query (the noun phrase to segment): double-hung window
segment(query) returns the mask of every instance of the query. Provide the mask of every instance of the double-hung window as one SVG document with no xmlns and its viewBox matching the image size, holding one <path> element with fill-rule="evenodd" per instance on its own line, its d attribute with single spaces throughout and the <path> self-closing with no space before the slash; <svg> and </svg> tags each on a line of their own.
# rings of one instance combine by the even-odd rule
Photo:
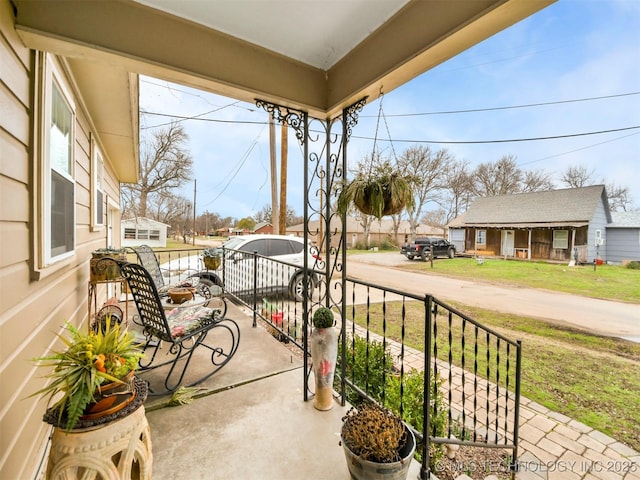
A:
<svg viewBox="0 0 640 480">
<path fill-rule="evenodd" d="M 553 249 L 568 249 L 569 234 L 568 230 L 553 230 Z"/>
<path fill-rule="evenodd" d="M 75 191 L 74 168 L 74 141 L 75 107 L 68 89 L 50 57 L 44 63 L 42 132 L 43 144 L 42 154 L 43 158 L 42 168 L 43 192 L 41 203 L 42 223 L 43 266 L 54 263 L 72 255 L 75 248 Z"/>
</svg>

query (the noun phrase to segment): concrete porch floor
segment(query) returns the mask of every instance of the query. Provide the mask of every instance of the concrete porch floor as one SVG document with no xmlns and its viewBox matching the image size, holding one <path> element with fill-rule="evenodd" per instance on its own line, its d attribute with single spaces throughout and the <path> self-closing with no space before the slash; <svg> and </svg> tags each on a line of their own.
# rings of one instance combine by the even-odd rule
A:
<svg viewBox="0 0 640 480">
<path fill-rule="evenodd" d="M 214 480 L 261 480 L 265 479 L 292 480 L 342 480 L 350 478 L 339 438 L 342 417 L 348 409 L 336 402 L 333 409 L 324 412 L 314 409 L 312 401 L 303 402 L 303 369 L 301 355 L 295 355 L 261 326 L 253 328 L 250 312 L 230 303 L 227 316 L 237 321 L 241 331 L 240 345 L 236 354 L 226 366 L 199 386 L 204 396 L 194 399 L 190 404 L 173 407 L 165 406 L 170 396 L 149 396 L 145 403 L 146 415 L 150 426 L 153 454 L 153 480 L 201 479 Z M 408 478 L 417 478 L 420 466 L 413 460 Z M 201 364 L 206 366 L 209 358 L 201 358 Z"/>
<path fill-rule="evenodd" d="M 302 358 L 273 337 L 261 325 L 253 329 L 251 312 L 230 302 L 227 317 L 234 319 L 240 327 L 241 337 L 238 351 L 229 364 L 197 387 L 203 389 L 191 404 L 174 407 L 165 406 L 170 396 L 151 396 L 144 402 L 150 427 L 153 453 L 153 480 L 205 479 L 210 480 L 334 480 L 350 478 L 339 438 L 342 417 L 348 409 L 336 402 L 332 410 L 324 412 L 314 409 L 312 401 L 303 402 L 304 384 Z M 520 424 L 520 470 L 515 477 L 519 480 L 640 480 L 640 453 L 596 430 L 523 397 L 521 401 Z M 206 349 L 202 349 L 200 359 L 194 357 L 192 368 L 197 379 L 197 370 L 211 365 Z M 413 460 L 408 479 L 418 479 L 420 465 Z M 408 361 L 420 352 L 407 353 Z M 614 473 L 609 467 L 623 469 Z"/>
</svg>

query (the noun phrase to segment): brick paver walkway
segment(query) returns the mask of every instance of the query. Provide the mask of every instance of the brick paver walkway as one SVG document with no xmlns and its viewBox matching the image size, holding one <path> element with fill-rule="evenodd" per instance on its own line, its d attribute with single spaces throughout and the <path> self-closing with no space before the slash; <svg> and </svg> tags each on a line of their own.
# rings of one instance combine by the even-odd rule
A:
<svg viewBox="0 0 640 480">
<path fill-rule="evenodd" d="M 519 459 L 520 469 L 515 478 L 521 480 L 640 480 L 640 453 L 606 435 L 564 415 L 550 410 L 541 405 L 521 396 L 519 426 Z M 424 356 L 422 352 L 405 346 L 404 363 L 405 369 L 424 370 Z M 462 398 L 462 383 L 459 379 L 461 371 L 453 366 L 453 375 L 452 388 L 459 390 L 455 398 Z M 400 344 L 387 340 L 390 352 L 397 360 L 400 356 Z M 356 333 L 365 336 L 367 331 L 356 325 Z M 370 338 L 381 342 L 382 338 L 370 332 Z M 441 370 L 448 376 L 448 368 L 445 364 Z M 460 412 L 462 405 L 453 405 Z M 348 331 L 352 328 L 349 322 Z"/>
</svg>

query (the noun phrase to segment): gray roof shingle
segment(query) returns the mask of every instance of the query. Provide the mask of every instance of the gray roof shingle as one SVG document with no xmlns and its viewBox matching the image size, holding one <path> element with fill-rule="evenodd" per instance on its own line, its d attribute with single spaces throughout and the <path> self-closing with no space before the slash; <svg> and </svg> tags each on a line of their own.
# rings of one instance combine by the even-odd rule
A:
<svg viewBox="0 0 640 480">
<path fill-rule="evenodd" d="M 599 202 L 606 201 L 606 194 L 604 185 L 594 185 L 594 186 L 529 193 L 480 198 L 476 199 L 467 212 L 462 225 L 491 224 L 554 224 L 571 222 L 582 223 L 588 222 L 593 218 Z"/>
</svg>

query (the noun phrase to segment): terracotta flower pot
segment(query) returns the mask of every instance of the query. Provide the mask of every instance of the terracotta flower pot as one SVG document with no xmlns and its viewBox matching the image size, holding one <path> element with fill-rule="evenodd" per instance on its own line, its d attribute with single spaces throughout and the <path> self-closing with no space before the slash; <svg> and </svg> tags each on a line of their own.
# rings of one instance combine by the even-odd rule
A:
<svg viewBox="0 0 640 480">
<path fill-rule="evenodd" d="M 172 303 L 177 304 L 181 304 L 194 298 L 195 289 L 188 287 L 175 287 L 177 288 L 172 288 L 167 291 L 171 299 Z"/>
<path fill-rule="evenodd" d="M 112 414 L 122 409 L 134 400 L 136 394 L 134 386 L 134 370 L 121 379 L 123 383 L 112 382 L 101 385 L 94 394 L 95 401 L 91 403 L 85 408 L 85 413 L 79 418 L 83 420 L 92 420 Z"/>
</svg>

